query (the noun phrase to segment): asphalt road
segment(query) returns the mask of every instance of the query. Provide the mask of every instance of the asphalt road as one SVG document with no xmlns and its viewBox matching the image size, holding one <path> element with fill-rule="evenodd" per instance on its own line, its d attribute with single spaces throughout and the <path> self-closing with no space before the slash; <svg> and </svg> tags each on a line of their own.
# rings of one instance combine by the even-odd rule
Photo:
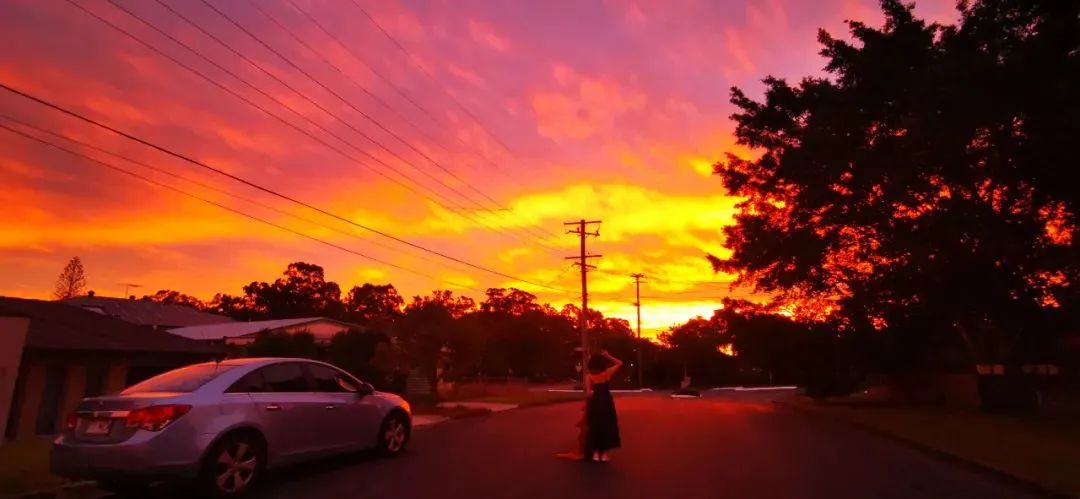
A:
<svg viewBox="0 0 1080 499">
<path fill-rule="evenodd" d="M 1027 495 L 986 476 L 937 459 L 897 443 L 839 423 L 799 413 L 771 403 L 767 393 L 712 394 L 699 400 L 671 399 L 661 394 L 621 396 L 616 400 L 624 446 L 607 465 L 558 460 L 553 455 L 574 445 L 579 404 L 567 404 L 521 409 L 493 415 L 452 421 L 417 430 L 406 454 L 396 459 L 351 458 L 318 463 L 276 473 L 261 495 L 273 498 L 325 497 L 436 498 L 520 498 L 524 499 L 625 498 L 675 499 L 760 498 L 1019 498 Z"/>
</svg>

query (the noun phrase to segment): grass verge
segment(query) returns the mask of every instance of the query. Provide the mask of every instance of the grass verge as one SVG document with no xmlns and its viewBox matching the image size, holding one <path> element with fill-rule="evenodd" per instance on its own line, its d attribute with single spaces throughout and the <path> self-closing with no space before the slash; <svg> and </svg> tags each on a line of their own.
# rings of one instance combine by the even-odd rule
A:
<svg viewBox="0 0 1080 499">
<path fill-rule="evenodd" d="M 69 482 L 65 479 L 52 475 L 49 471 L 49 456 L 51 441 L 37 438 L 3 443 L 0 447 L 0 498 L 24 493 L 35 490 L 54 489 Z"/>
<path fill-rule="evenodd" d="M 804 399 L 793 403 L 800 407 L 840 418 L 864 427 L 884 433 L 1032 484 L 1037 484 L 1041 489 L 1080 498 L 1080 420 L 1007 416 L 935 407 L 920 407 L 819 404 Z"/>
</svg>

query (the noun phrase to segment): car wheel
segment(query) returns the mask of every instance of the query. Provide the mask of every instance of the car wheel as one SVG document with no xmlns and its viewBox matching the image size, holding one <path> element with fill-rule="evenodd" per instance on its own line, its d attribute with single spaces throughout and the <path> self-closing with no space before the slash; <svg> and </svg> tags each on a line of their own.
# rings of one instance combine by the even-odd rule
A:
<svg viewBox="0 0 1080 499">
<path fill-rule="evenodd" d="M 394 413 L 386 417 L 383 423 L 379 435 L 379 445 L 378 450 L 383 456 L 390 457 L 396 456 L 404 450 L 410 435 L 410 426 L 407 417 L 401 414 Z"/>
<path fill-rule="evenodd" d="M 115 497 L 122 498 L 126 498 L 147 497 L 151 483 L 148 481 L 133 479 L 126 480 L 102 480 L 97 483 L 98 488 L 110 493 Z"/>
<path fill-rule="evenodd" d="M 202 492 L 211 497 L 236 497 L 244 495 L 254 489 L 261 479 L 266 466 L 266 452 L 264 442 L 255 435 L 244 433 L 235 433 L 226 436 L 217 443 L 207 455 L 200 478 Z"/>
</svg>

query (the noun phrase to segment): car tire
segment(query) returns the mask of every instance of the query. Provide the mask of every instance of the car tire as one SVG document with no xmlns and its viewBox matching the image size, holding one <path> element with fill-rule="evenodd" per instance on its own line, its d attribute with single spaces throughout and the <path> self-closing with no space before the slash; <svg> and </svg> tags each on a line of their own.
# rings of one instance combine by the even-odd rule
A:
<svg viewBox="0 0 1080 499">
<path fill-rule="evenodd" d="M 236 432 L 225 436 L 215 444 L 207 454 L 199 478 L 199 490 L 205 497 L 243 497 L 255 489 L 261 481 L 265 471 L 267 458 L 265 442 L 257 434 L 246 432 Z"/>
<path fill-rule="evenodd" d="M 151 485 L 151 482 L 145 480 L 131 479 L 125 479 L 121 480 L 102 480 L 97 483 L 98 488 L 110 493 L 117 498 L 139 498 L 148 496 Z"/>
<path fill-rule="evenodd" d="M 411 430 L 411 426 L 408 417 L 399 413 L 391 413 L 384 420 L 380 428 L 377 450 L 382 457 L 394 457 L 403 452 L 409 440 Z"/>
</svg>

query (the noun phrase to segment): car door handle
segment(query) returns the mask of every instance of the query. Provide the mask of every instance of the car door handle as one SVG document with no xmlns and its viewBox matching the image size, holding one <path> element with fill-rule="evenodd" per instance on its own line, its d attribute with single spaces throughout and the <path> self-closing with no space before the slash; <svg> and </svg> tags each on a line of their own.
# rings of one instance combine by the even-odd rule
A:
<svg viewBox="0 0 1080 499">
<path fill-rule="evenodd" d="M 333 404 L 329 404 L 325 406 L 325 409 L 329 410 L 333 410 L 337 408 L 337 406 Z"/>
<path fill-rule="evenodd" d="M 278 411 L 282 410 L 282 409 L 281 405 L 277 404 L 270 404 L 266 406 L 265 405 L 265 410 L 270 411 Z"/>
</svg>

